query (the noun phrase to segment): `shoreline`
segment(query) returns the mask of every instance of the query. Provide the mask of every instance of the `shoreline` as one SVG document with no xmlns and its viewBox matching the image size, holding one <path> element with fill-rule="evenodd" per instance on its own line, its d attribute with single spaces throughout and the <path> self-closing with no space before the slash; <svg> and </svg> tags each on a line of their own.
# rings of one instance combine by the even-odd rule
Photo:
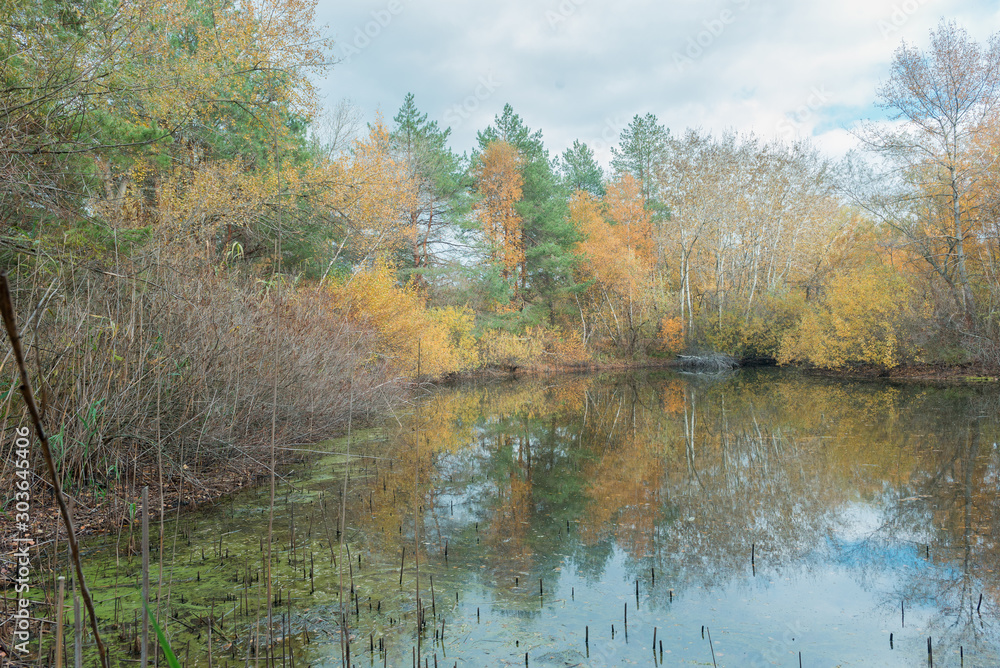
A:
<svg viewBox="0 0 1000 668">
<path fill-rule="evenodd" d="M 779 365 L 773 360 L 738 361 L 736 369 L 771 367 L 805 374 L 843 379 L 874 380 L 886 382 L 905 381 L 963 384 L 979 384 L 1000 383 L 1000 368 L 976 363 L 955 365 L 933 364 L 916 364 L 902 365 L 889 369 L 866 366 L 837 369 L 827 369 L 802 365 Z M 582 364 L 519 366 L 500 368 L 495 367 L 451 374 L 439 378 L 426 380 L 429 384 L 445 386 L 484 379 L 514 379 L 540 377 L 549 375 L 591 373 L 653 369 L 658 370 L 683 370 L 688 364 L 675 358 L 635 361 L 593 362 Z"/>
<path fill-rule="evenodd" d="M 888 370 L 866 367 L 836 370 L 793 366 L 778 367 L 790 371 L 821 377 L 894 383 L 915 383 L 966 386 L 990 386 L 1000 383 L 1000 370 L 983 365 L 944 365 L 923 364 L 902 366 Z M 167 482 L 163 498 L 164 515 L 215 504 L 269 476 L 267 472 L 257 469 L 254 462 L 235 462 L 221 470 L 205 470 L 199 478 L 188 476 L 179 484 Z M 686 364 L 676 359 L 594 362 L 585 364 L 521 366 L 479 369 L 426 380 L 428 385 L 445 387 L 484 380 L 514 380 L 568 374 L 682 369 Z M 114 488 L 104 489 L 94 486 L 79 494 L 67 495 L 72 510 L 77 537 L 83 537 L 125 531 L 131 522 L 138 522 L 138 516 L 128 519 L 127 507 L 138 500 L 116 495 Z M 47 485 L 35 497 L 32 521 L 32 534 L 38 537 L 33 547 L 44 545 L 55 540 L 58 526 L 58 541 L 66 540 L 57 506 Z M 0 583 L 7 585 L 10 566 L 6 557 L 14 550 L 8 538 L 13 519 L 3 518 L 0 522 L 0 550 L 5 557 L 0 562 Z M 160 491 L 155 474 L 150 474 L 144 482 L 150 486 L 151 519 L 159 520 Z M 303 457 L 296 455 L 278 466 L 283 471 L 303 461 Z M 737 368 L 751 368 L 776 365 L 757 362 L 741 365 Z M 335 439 L 344 436 L 339 434 L 329 437 Z"/>
<path fill-rule="evenodd" d="M 914 364 L 901 366 L 886 370 L 869 367 L 842 370 L 799 367 L 790 367 L 812 375 L 846 379 L 871 380 L 886 382 L 902 382 L 929 383 L 941 385 L 987 385 L 1000 383 L 1000 368 L 977 364 L 951 365 L 929 364 Z"/>
</svg>

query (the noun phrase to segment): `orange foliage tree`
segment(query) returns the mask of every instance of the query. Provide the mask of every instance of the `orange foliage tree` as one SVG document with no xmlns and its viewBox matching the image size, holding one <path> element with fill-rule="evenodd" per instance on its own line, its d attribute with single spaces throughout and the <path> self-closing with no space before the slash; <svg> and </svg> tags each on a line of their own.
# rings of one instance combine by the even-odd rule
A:
<svg viewBox="0 0 1000 668">
<path fill-rule="evenodd" d="M 626 173 L 616 181 L 608 184 L 605 199 L 608 218 L 616 225 L 615 232 L 630 257 L 634 256 L 648 267 L 652 263 L 655 251 L 653 237 L 652 215 L 644 206 L 641 182 L 630 174 Z"/>
<path fill-rule="evenodd" d="M 619 348 L 631 354 L 637 353 L 643 339 L 652 337 L 659 322 L 662 304 L 654 281 L 653 269 L 655 261 L 651 216 L 643 204 L 641 184 L 629 174 L 608 186 L 604 204 L 585 191 L 577 191 L 569 202 L 570 218 L 583 238 L 575 247 L 580 259 L 581 280 L 593 279 L 594 283 L 584 296 L 580 309 L 586 339 L 592 337 L 595 325 Z"/>
<path fill-rule="evenodd" d="M 480 219 L 492 262 L 499 266 L 503 279 L 510 283 L 513 293 L 517 295 L 519 278 L 523 284 L 525 276 L 525 254 L 521 216 L 517 213 L 516 204 L 521 200 L 524 182 L 521 173 L 523 158 L 512 144 L 502 140 L 497 140 L 489 144 L 480 157 L 475 169 L 476 186 L 482 198 L 475 207 Z"/>
</svg>

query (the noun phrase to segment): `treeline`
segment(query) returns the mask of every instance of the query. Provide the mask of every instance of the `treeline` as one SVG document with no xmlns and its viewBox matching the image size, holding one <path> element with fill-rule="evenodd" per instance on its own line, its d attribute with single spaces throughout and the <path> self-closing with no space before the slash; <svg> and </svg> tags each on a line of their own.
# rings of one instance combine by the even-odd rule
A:
<svg viewBox="0 0 1000 668">
<path fill-rule="evenodd" d="M 360 127 L 355 109 L 320 113 L 308 76 L 326 67 L 328 48 L 314 26 L 312 4 L 298 0 L 114 2 L 48 1 L 6 3 L 1 27 L 0 261 L 11 276 L 39 390 L 68 484 L 117 478 L 154 454 L 174 472 L 260 447 L 271 439 L 272 418 L 281 444 L 313 440 L 342 427 L 350 411 L 379 411 L 416 374 L 436 377 L 483 367 L 559 366 L 655 358 L 702 350 L 834 367 L 858 363 L 889 367 L 913 361 L 1000 363 L 998 253 L 998 39 L 978 46 L 956 25 L 942 22 L 926 51 L 903 45 L 879 98 L 898 122 L 863 130 L 863 139 L 879 158 L 832 163 L 805 143 L 766 142 L 752 136 L 668 131 L 654 115 L 636 116 L 622 132 L 608 172 L 581 141 L 557 156 L 509 105 L 481 132 L 471 155 L 452 150 L 449 129 L 428 118 L 409 94 L 395 116 Z M 9 358 L 1 369 L 7 429 L 20 417 L 11 399 L 16 383 Z"/>
</svg>

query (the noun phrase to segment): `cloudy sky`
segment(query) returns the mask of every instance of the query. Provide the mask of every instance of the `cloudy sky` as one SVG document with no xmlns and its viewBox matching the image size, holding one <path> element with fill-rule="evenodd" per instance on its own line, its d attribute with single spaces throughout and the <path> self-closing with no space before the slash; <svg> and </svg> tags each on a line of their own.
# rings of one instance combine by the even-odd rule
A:
<svg viewBox="0 0 1000 668">
<path fill-rule="evenodd" d="M 860 119 L 885 117 L 875 105 L 877 85 L 887 77 L 892 55 L 902 40 L 926 48 L 930 31 L 942 17 L 957 20 L 980 43 L 1000 29 L 1000 4 L 995 0 L 960 1 L 956 0 L 728 0 L 656 2 L 652 0 L 365 0 L 320 0 L 316 19 L 335 43 L 332 54 L 341 61 L 318 84 L 327 107 L 347 97 L 371 120 L 378 111 L 391 121 L 407 92 L 414 92 L 419 109 L 453 130 L 453 148 L 461 152 L 474 147 L 476 131 L 486 127 L 508 102 L 531 129 L 541 129 L 549 150 L 560 153 L 577 138 L 591 145 L 605 163 L 620 132 L 635 114 L 654 113 L 675 135 L 689 127 L 717 133 L 729 129 L 770 138 L 811 137 L 821 149 L 837 157 L 853 144 L 848 128 Z"/>
</svg>

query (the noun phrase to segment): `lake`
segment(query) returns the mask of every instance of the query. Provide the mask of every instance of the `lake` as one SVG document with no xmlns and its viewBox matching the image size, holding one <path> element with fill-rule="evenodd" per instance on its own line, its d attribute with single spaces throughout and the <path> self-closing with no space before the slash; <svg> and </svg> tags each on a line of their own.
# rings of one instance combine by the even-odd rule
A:
<svg viewBox="0 0 1000 668">
<path fill-rule="evenodd" d="M 996 385 L 940 387 L 820 378 L 780 369 L 747 369 L 721 376 L 651 372 L 570 375 L 423 389 L 406 409 L 352 438 L 350 471 L 345 471 L 347 439 L 331 440 L 279 485 L 272 567 L 276 665 L 341 666 L 344 644 L 337 621 L 345 611 L 352 666 L 414 666 L 463 666 L 841 666 L 927 666 L 929 646 L 936 665 L 994 666 L 1000 664 L 997 606 L 1000 595 L 1000 389 Z M 213 618 L 213 666 L 252 665 L 266 625 L 265 548 L 268 494 L 266 485 L 165 524 L 162 585 L 157 586 L 159 538 L 154 531 L 153 587 L 174 648 L 185 665 L 208 665 L 208 616 Z M 87 543 L 90 579 L 120 656 L 135 643 L 138 566 L 135 529 L 115 539 Z M 423 627 L 417 649 L 418 568 Z"/>
</svg>

